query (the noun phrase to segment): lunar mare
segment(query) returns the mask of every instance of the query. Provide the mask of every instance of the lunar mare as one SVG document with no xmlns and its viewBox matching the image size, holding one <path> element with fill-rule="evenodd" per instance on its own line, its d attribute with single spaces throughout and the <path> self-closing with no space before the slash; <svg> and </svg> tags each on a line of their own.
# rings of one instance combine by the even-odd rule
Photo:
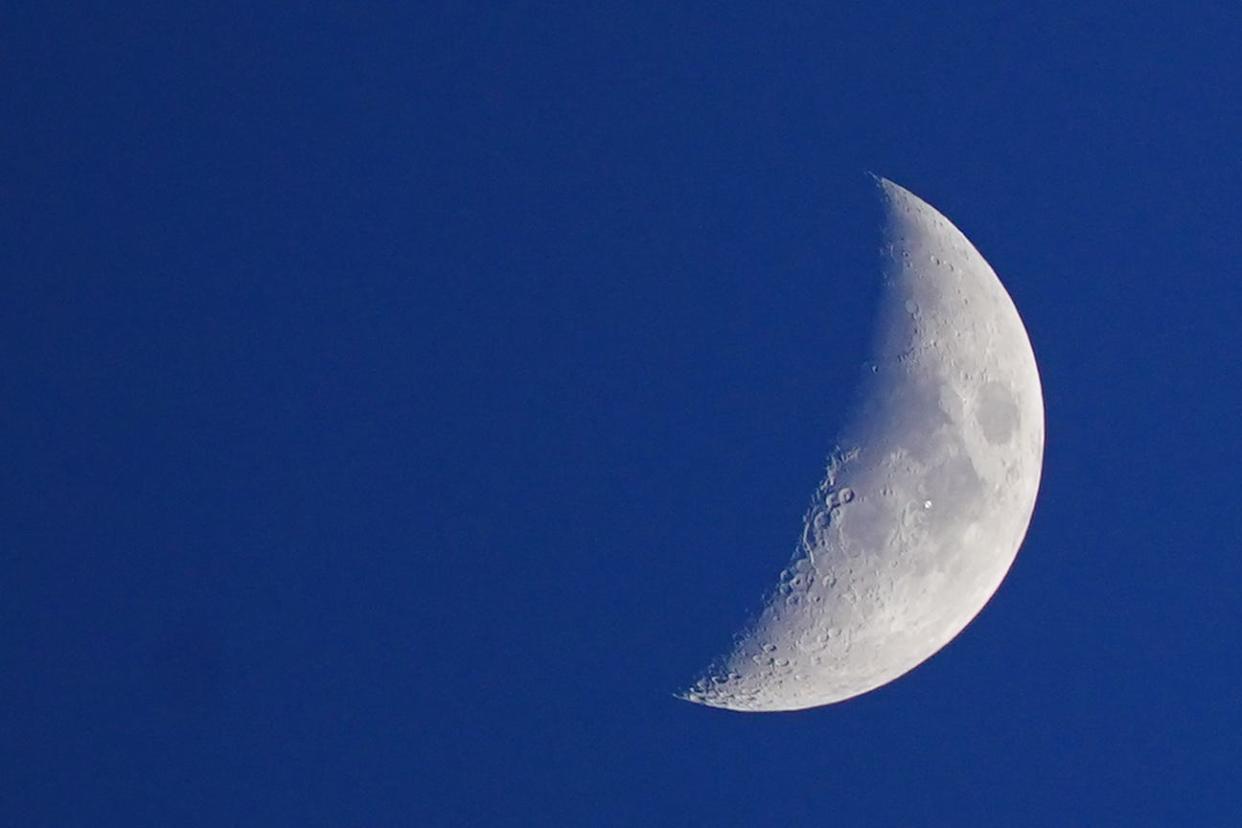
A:
<svg viewBox="0 0 1242 828">
<path fill-rule="evenodd" d="M 731 653 L 715 661 L 682 697 L 697 703 L 741 711 L 793 710 L 840 702 L 886 684 L 922 663 L 953 639 L 982 609 L 1009 570 L 1029 526 L 1040 479 L 1044 437 L 1042 393 L 1031 345 L 1016 308 L 991 267 L 954 225 L 927 203 L 890 181 L 879 179 L 887 216 L 878 332 L 855 405 L 828 460 L 826 473 L 806 514 L 801 539 L 757 618 L 737 638 Z"/>
</svg>

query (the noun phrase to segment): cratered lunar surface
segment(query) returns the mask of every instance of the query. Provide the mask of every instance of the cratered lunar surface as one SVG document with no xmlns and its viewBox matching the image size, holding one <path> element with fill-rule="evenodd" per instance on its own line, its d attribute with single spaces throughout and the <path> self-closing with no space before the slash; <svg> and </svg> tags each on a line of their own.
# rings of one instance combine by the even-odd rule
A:
<svg viewBox="0 0 1242 828">
<path fill-rule="evenodd" d="M 1041 388 L 1030 341 L 1013 303 L 991 267 L 953 224 L 922 200 L 888 180 L 879 179 L 887 216 L 882 289 L 874 353 L 864 370 L 859 397 L 829 457 L 825 478 L 814 495 L 795 554 L 764 602 L 762 611 L 737 638 L 732 651 L 712 664 L 682 697 L 697 703 L 742 711 L 794 710 L 842 701 L 879 687 L 908 672 L 942 648 L 972 620 L 999 587 L 1025 535 L 1032 514 L 1041 473 L 1044 432 Z"/>
</svg>

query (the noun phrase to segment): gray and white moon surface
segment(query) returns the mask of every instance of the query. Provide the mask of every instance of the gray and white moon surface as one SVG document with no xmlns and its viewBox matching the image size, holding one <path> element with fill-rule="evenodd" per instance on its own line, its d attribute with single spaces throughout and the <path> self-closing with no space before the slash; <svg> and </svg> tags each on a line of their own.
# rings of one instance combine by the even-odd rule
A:
<svg viewBox="0 0 1242 828">
<path fill-rule="evenodd" d="M 910 671 L 946 645 L 982 610 L 1008 571 L 1029 527 L 1040 479 L 1044 439 L 1042 392 L 1032 348 L 1014 304 L 991 267 L 954 224 L 925 202 L 894 183 L 879 179 L 887 216 L 882 292 L 874 352 L 863 372 L 860 394 L 828 459 L 826 474 L 807 512 L 797 549 L 754 620 L 736 638 L 733 650 L 713 663 L 682 697 L 697 703 L 740 711 L 796 710 L 842 701 L 877 688 Z"/>
</svg>

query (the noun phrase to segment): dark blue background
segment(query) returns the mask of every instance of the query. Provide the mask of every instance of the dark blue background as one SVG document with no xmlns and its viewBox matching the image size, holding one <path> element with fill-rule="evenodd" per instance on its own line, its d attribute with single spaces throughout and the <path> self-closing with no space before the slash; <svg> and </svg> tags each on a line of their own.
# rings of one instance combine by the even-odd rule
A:
<svg viewBox="0 0 1242 828">
<path fill-rule="evenodd" d="M 0 487 L 0 823 L 17 826 L 596 824 L 1233 824 L 1242 806 L 1236 770 L 1242 756 L 1239 364 L 1242 16 L 1236 3 L 1077 4 L 1031 13 L 985 3 L 751 4 L 304 4 L 294 11 L 231 3 L 10 4 L 4 14 L 0 108 L 0 243 L 3 430 Z M 688 705 L 670 697 L 721 647 L 790 554 L 863 352 L 874 273 L 875 204 L 864 170 L 892 177 L 951 216 L 1000 272 L 1028 325 L 1045 385 L 1048 436 L 1042 492 L 1027 541 L 997 598 L 950 647 L 899 682 L 844 704 L 796 714 L 745 716 Z"/>
</svg>

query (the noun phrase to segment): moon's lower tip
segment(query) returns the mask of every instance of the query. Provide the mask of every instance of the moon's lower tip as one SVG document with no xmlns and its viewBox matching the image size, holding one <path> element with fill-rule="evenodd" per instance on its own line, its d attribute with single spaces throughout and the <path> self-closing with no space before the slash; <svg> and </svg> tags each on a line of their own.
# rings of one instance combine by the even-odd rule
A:
<svg viewBox="0 0 1242 828">
<path fill-rule="evenodd" d="M 677 699 L 700 706 L 718 709 L 738 713 L 788 713 L 823 706 L 825 704 L 798 705 L 794 706 L 786 705 L 771 705 L 758 701 L 752 700 L 748 702 L 739 703 L 735 700 L 728 701 L 707 698 L 687 693 L 672 694 Z"/>
<path fill-rule="evenodd" d="M 742 713 L 758 713 L 791 712 L 822 706 L 833 702 L 823 701 L 808 703 L 768 697 L 758 694 L 747 696 L 741 696 L 734 694 L 713 692 L 712 688 L 704 689 L 697 685 L 688 689 L 670 693 L 673 698 L 695 705 Z"/>
<path fill-rule="evenodd" d="M 696 705 L 710 707 L 726 707 L 718 701 L 710 697 L 710 696 L 692 689 L 678 691 L 671 694 L 672 697 L 680 701 Z"/>
</svg>

